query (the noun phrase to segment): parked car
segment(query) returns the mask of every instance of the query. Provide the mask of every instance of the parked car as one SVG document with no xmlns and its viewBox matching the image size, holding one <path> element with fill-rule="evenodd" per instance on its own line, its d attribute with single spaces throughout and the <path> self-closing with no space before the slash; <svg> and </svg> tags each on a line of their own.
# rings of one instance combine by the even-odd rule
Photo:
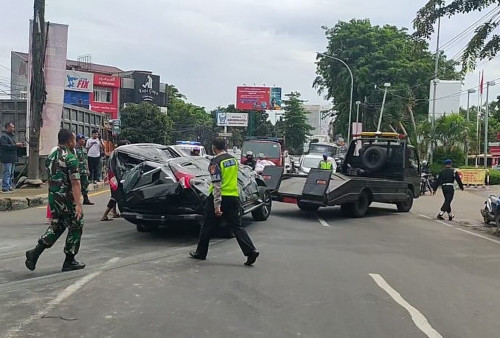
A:
<svg viewBox="0 0 500 338">
<path fill-rule="evenodd" d="M 298 173 L 301 174 L 307 174 L 309 173 L 311 168 L 318 168 L 320 161 L 323 160 L 323 156 L 319 154 L 309 154 L 307 155 L 303 155 L 300 160 L 297 167 L 298 167 Z M 328 161 L 332 163 L 333 172 L 337 172 L 337 165 L 335 159 L 331 157 L 328 157 Z"/>
<path fill-rule="evenodd" d="M 206 158 L 199 156 L 190 156 L 178 157 L 171 152 L 172 147 L 156 144 L 133 144 L 117 148 L 110 157 L 110 168 L 119 183 L 117 200 L 119 208 L 124 219 L 135 224 L 140 232 L 149 231 L 175 221 L 203 221 L 203 208 L 209 194 L 210 178 L 208 170 L 209 162 Z M 251 213 L 254 220 L 265 221 L 270 215 L 272 203 L 271 196 L 264 181 L 247 166 L 241 165 L 239 169 L 238 183 L 240 191 L 241 209 L 242 214 Z"/>
</svg>

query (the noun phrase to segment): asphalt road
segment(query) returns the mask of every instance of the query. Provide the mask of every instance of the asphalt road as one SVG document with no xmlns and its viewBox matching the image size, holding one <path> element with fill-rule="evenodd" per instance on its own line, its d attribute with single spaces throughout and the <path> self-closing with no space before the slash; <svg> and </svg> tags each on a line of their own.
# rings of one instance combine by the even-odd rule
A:
<svg viewBox="0 0 500 338">
<path fill-rule="evenodd" d="M 87 269 L 61 274 L 63 240 L 42 255 L 36 271 L 30 272 L 24 266 L 24 251 L 35 245 L 37 239 L 44 230 L 45 209 L 31 209 L 0 214 L 0 336 L 13 337 L 370 337 L 498 337 L 500 333 L 500 241 L 478 237 L 457 229 L 453 223 L 441 223 L 414 213 L 398 214 L 393 207 L 375 206 L 364 219 L 343 219 L 338 208 L 322 209 L 317 216 L 300 212 L 294 205 L 274 203 L 272 217 L 266 222 L 252 222 L 251 217 L 245 217 L 247 228 L 261 254 L 254 267 L 245 267 L 243 257 L 234 239 L 217 239 L 211 247 L 207 261 L 201 262 L 188 258 L 188 252 L 194 248 L 197 230 L 194 224 L 176 224 L 172 229 L 153 233 L 137 233 L 134 226 L 122 220 L 98 222 L 108 197 L 106 193 L 92 197 L 99 205 L 85 208 L 85 230 L 79 258 L 87 264 Z"/>
</svg>

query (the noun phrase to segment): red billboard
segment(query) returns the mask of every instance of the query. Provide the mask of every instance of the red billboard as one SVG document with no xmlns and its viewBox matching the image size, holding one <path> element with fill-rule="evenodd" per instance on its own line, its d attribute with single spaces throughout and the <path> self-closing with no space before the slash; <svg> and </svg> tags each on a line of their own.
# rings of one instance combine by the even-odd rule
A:
<svg viewBox="0 0 500 338">
<path fill-rule="evenodd" d="M 94 74 L 94 89 L 90 97 L 90 109 L 97 112 L 106 113 L 111 119 L 117 119 L 118 115 L 119 89 L 121 85 L 121 78 L 117 76 L 112 76 L 101 74 Z"/>
<path fill-rule="evenodd" d="M 241 110 L 270 110 L 270 96 L 271 89 L 268 87 L 255 87 L 239 86 L 237 88 L 236 109 Z"/>
<path fill-rule="evenodd" d="M 94 85 L 106 87 L 119 88 L 121 83 L 120 82 L 121 78 L 117 76 L 112 76 L 101 74 L 94 74 Z"/>
</svg>

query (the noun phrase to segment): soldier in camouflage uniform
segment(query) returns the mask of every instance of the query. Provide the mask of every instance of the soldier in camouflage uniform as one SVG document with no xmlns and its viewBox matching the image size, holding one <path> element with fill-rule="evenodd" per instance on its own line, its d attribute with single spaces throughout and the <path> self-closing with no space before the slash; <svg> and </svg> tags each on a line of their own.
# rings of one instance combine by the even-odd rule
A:
<svg viewBox="0 0 500 338">
<path fill-rule="evenodd" d="M 53 218 L 49 227 L 39 240 L 35 248 L 26 252 L 26 260 L 25 265 L 30 270 L 34 270 L 38 259 L 41 254 L 46 248 L 50 248 L 68 227 L 68 232 L 64 249 L 66 257 L 61 271 L 67 271 L 83 269 L 86 265 L 75 260 L 75 256 L 78 252 L 82 233 L 83 223 L 83 217 L 81 201 L 81 189 L 79 169 L 79 163 L 77 158 L 74 153 L 76 142 L 75 136 L 69 129 L 61 129 L 58 135 L 59 145 L 56 150 L 49 155 L 46 161 L 46 165 L 48 172 L 48 177 L 49 191 L 48 196 L 50 209 Z"/>
<path fill-rule="evenodd" d="M 81 134 L 77 134 L 76 139 L 77 145 L 75 149 L 76 154 L 79 161 L 79 169 L 83 200 L 83 205 L 95 205 L 88 199 L 88 188 L 89 184 L 88 173 L 88 158 L 87 151 L 85 147 L 86 137 Z"/>
</svg>

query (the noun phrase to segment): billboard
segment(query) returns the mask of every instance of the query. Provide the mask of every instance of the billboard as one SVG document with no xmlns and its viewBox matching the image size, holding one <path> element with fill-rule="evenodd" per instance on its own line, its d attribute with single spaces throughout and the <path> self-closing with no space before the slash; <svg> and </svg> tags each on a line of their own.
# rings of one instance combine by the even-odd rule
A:
<svg viewBox="0 0 500 338">
<path fill-rule="evenodd" d="M 160 78 L 159 76 L 146 73 L 134 72 L 133 76 L 135 83 L 135 88 L 134 103 L 149 102 L 153 104 L 160 105 L 160 98 L 159 94 L 160 86 Z"/>
<path fill-rule="evenodd" d="M 270 110 L 281 110 L 282 104 L 282 89 L 279 87 L 272 87 L 271 90 L 270 106 Z"/>
<path fill-rule="evenodd" d="M 236 108 L 239 110 L 269 110 L 270 102 L 270 91 L 271 91 L 269 87 L 257 87 L 237 86 Z"/>
<path fill-rule="evenodd" d="M 93 81 L 95 86 L 110 87 L 115 88 L 119 88 L 121 84 L 121 78 L 117 76 L 112 76 L 101 74 L 94 74 L 94 76 Z"/>
<path fill-rule="evenodd" d="M 219 126 L 232 127 L 247 127 L 248 125 L 248 114 L 246 113 L 233 113 L 217 112 L 217 125 Z"/>
<path fill-rule="evenodd" d="M 93 82 L 94 74 L 90 73 L 83 72 L 71 70 L 66 70 L 65 86 L 65 90 L 74 91 L 85 92 L 89 93 L 93 91 Z"/>
<path fill-rule="evenodd" d="M 76 106 L 83 107 L 88 109 L 90 104 L 90 93 L 74 91 L 65 91 L 64 96 L 64 103 Z"/>
<path fill-rule="evenodd" d="M 461 89 L 462 85 L 461 81 L 443 80 L 438 81 L 436 87 L 435 113 L 435 117 L 436 120 L 445 115 L 449 115 L 453 113 L 458 113 L 459 111 L 461 94 L 462 94 Z M 429 120 L 433 120 L 432 119 L 434 99 L 434 85 L 432 80 L 430 84 L 429 105 Z"/>
</svg>

